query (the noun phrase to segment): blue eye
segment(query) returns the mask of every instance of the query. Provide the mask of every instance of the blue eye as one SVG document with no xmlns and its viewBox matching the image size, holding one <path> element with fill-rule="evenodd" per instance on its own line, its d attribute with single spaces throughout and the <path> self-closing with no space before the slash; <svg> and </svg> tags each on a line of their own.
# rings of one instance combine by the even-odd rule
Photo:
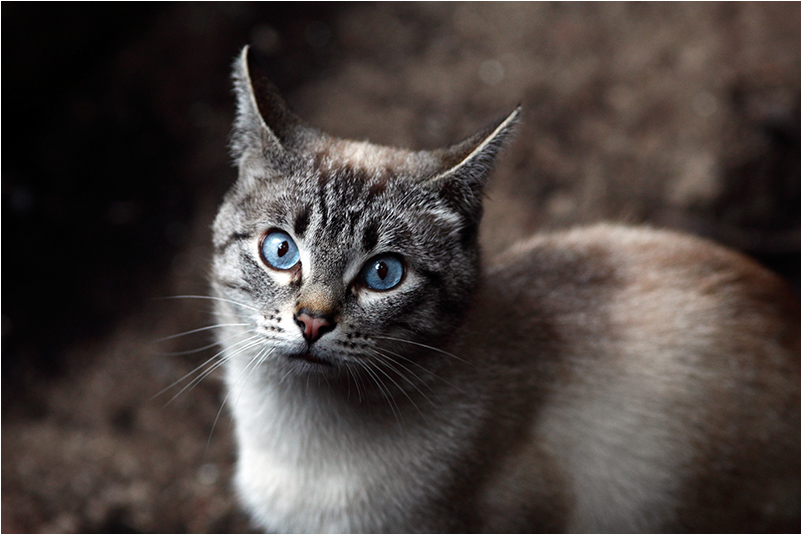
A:
<svg viewBox="0 0 802 535">
<path fill-rule="evenodd" d="M 367 287 L 374 290 L 380 291 L 392 289 L 400 283 L 404 275 L 405 269 L 404 264 L 401 259 L 393 255 L 386 254 L 375 257 L 365 264 L 361 271 L 361 277 Z"/>
<path fill-rule="evenodd" d="M 264 262 L 271 267 L 280 270 L 288 270 L 294 267 L 300 260 L 299 250 L 292 238 L 286 233 L 282 231 L 273 231 L 266 234 L 262 240 L 260 248 L 261 256 Z"/>
</svg>

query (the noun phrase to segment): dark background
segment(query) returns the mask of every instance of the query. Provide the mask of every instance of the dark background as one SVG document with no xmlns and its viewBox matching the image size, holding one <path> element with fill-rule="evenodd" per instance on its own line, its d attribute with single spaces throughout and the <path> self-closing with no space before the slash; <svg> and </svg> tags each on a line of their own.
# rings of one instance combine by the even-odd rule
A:
<svg viewBox="0 0 802 535">
<path fill-rule="evenodd" d="M 2 161 L 2 531 L 240 531 L 250 529 L 234 503 L 228 484 L 233 457 L 228 417 L 224 413 L 212 430 L 222 399 L 216 375 L 164 406 L 181 386 L 152 397 L 214 354 L 210 351 L 178 354 L 208 345 L 207 334 L 161 339 L 212 323 L 204 302 L 164 297 L 205 293 L 211 222 L 220 198 L 235 176 L 225 147 L 234 107 L 228 78 L 231 62 L 246 42 L 261 54 L 270 75 L 302 117 L 335 135 L 427 149 L 457 141 L 521 101 L 525 122 L 515 143 L 504 155 L 491 184 L 481 242 L 490 256 L 533 231 L 609 219 L 686 230 L 744 251 L 788 279 L 798 293 L 800 268 L 800 4 L 336 4 L 26 4 L 2 3 L 3 142 Z"/>
</svg>

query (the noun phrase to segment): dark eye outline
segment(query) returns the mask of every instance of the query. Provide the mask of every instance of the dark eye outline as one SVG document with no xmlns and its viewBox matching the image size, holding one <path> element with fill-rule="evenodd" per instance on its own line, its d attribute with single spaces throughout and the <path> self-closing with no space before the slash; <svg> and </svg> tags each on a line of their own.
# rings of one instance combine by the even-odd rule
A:
<svg viewBox="0 0 802 535">
<path fill-rule="evenodd" d="M 385 292 L 396 288 L 402 284 L 406 277 L 408 268 L 406 263 L 400 255 L 392 253 L 382 253 L 372 257 L 365 262 L 359 273 L 359 281 L 360 285 L 374 292 Z M 391 259 L 399 263 L 401 270 L 401 275 L 393 285 L 386 288 L 378 288 L 370 285 L 366 277 L 366 273 L 376 265 L 376 263 L 384 259 Z"/>
<path fill-rule="evenodd" d="M 277 271 L 288 272 L 286 271 L 296 272 L 300 267 L 300 251 L 294 239 L 290 235 L 290 234 L 280 229 L 270 229 L 264 233 L 259 243 L 259 256 L 263 263 L 270 268 Z M 298 260 L 293 265 L 286 268 L 279 267 L 270 262 L 267 258 L 264 251 L 266 241 L 270 236 L 278 233 L 282 234 L 288 238 L 298 255 Z"/>
</svg>

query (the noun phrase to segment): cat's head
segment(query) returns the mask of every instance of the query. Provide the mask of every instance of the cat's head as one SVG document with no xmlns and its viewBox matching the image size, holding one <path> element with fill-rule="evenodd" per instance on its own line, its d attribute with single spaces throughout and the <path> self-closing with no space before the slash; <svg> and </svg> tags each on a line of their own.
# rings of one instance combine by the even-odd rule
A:
<svg viewBox="0 0 802 535">
<path fill-rule="evenodd" d="M 217 314 L 228 322 L 245 324 L 241 332 L 263 337 L 268 357 L 301 372 L 358 368 L 358 362 L 394 358 L 400 362 L 421 352 L 424 344 L 435 346 L 456 329 L 475 289 L 479 270 L 477 237 L 483 187 L 497 153 L 519 119 L 518 108 L 500 122 L 449 148 L 431 151 L 411 151 L 334 138 L 304 124 L 285 104 L 245 49 L 235 65 L 234 79 L 238 106 L 232 145 L 240 177 L 227 195 L 214 224 L 213 289 L 221 299 Z"/>
</svg>

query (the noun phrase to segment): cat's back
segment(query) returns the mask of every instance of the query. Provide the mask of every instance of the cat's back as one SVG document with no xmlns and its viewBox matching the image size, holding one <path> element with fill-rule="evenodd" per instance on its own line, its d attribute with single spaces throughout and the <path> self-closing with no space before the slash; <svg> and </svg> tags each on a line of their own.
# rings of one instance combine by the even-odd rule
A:
<svg viewBox="0 0 802 535">
<path fill-rule="evenodd" d="M 581 315 L 593 311 L 588 320 L 596 319 L 629 326 L 634 330 L 646 329 L 659 337 L 661 331 L 674 333 L 682 327 L 689 337 L 713 335 L 710 329 L 740 326 L 740 331 L 752 329 L 764 339 L 773 339 L 781 345 L 792 349 L 799 346 L 799 303 L 795 293 L 788 283 L 745 256 L 708 241 L 676 232 L 611 224 L 599 224 L 594 226 L 553 233 L 544 232 L 518 244 L 488 263 L 486 281 L 490 281 L 494 292 L 504 292 L 504 298 L 530 306 L 545 307 L 543 312 Z"/>
<path fill-rule="evenodd" d="M 503 355 L 525 355 L 532 365 L 530 384 L 543 397 L 532 430 L 569 484 L 573 503 L 567 526 L 572 530 L 720 529 L 731 525 L 735 531 L 793 528 L 799 524 L 800 341 L 799 306 L 794 292 L 785 282 L 745 257 L 700 239 L 665 231 L 609 225 L 599 225 L 560 233 L 544 233 L 518 245 L 488 264 L 484 294 L 504 306 L 503 322 L 518 326 L 504 344 Z"/>
</svg>

